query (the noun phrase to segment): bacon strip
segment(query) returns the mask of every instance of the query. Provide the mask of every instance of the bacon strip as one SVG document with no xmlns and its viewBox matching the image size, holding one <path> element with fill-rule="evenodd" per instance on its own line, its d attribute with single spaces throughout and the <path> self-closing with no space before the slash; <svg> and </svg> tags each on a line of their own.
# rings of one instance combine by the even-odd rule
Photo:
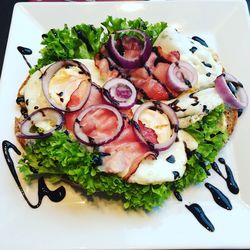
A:
<svg viewBox="0 0 250 250">
<path fill-rule="evenodd" d="M 82 109 L 74 112 L 65 113 L 65 117 L 64 115 L 65 120 L 65 124 L 66 128 L 70 131 L 73 131 L 73 128 L 75 120 L 82 110 L 83 109 L 86 108 L 92 105 L 102 104 L 106 103 L 103 97 L 99 88 L 94 85 L 91 86 L 90 95 L 87 101 L 83 107 L 82 108 Z"/>
<path fill-rule="evenodd" d="M 103 163 L 102 170 L 109 173 L 118 173 L 122 176 L 127 179 L 131 174 L 135 172 L 140 163 L 146 156 L 153 155 L 153 153 L 149 151 L 149 149 L 147 145 L 143 143 L 139 140 L 134 132 L 133 127 L 129 124 L 127 120 L 125 122 L 125 126 L 120 136 L 113 141 L 100 147 L 99 150 L 102 152 L 109 153 L 110 155 L 103 157 Z"/>
<path fill-rule="evenodd" d="M 177 96 L 177 94 L 168 88 L 167 80 L 166 76 L 170 63 L 174 62 L 180 59 L 180 55 L 178 51 L 174 51 L 167 54 L 165 54 L 160 47 L 154 47 L 152 52 L 149 58 L 144 67 L 139 68 L 131 70 L 128 70 L 121 68 L 115 64 L 109 56 L 108 51 L 104 48 L 101 49 L 100 53 L 96 55 L 95 59 L 95 63 L 97 67 L 98 67 L 103 78 L 107 80 L 118 77 L 121 77 L 129 79 L 141 93 L 145 98 L 157 100 L 168 100 L 173 98 Z M 137 40 L 129 39 L 128 37 L 124 37 L 121 43 L 123 46 L 123 53 L 126 57 L 131 58 L 137 55 L 140 48 L 140 45 Z"/>
</svg>

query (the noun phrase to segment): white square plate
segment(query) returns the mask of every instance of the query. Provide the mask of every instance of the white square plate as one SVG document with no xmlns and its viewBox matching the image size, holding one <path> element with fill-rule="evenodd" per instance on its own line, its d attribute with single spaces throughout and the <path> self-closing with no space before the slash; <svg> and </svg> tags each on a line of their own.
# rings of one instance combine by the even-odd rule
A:
<svg viewBox="0 0 250 250">
<path fill-rule="evenodd" d="M 249 145 L 250 137 L 250 109 L 248 108 L 239 120 L 233 136 L 221 154 L 225 156 L 237 178 L 241 190 L 239 196 L 229 193 L 225 183 L 214 171 L 208 180 L 221 189 L 231 200 L 233 207 L 233 211 L 228 211 L 216 205 L 207 189 L 202 184 L 188 189 L 182 194 L 185 201 L 179 202 L 172 198 L 165 202 L 164 206 L 150 213 L 125 211 L 117 204 L 102 201 L 95 203 L 91 203 L 68 187 L 66 199 L 60 203 L 50 203 L 46 197 L 40 209 L 31 209 L 23 199 L 12 177 L 1 152 L 0 157 L 0 249 L 45 249 L 136 248 L 232 248 L 250 247 L 250 236 L 249 232 L 250 218 L 250 191 Z M 213 47 L 217 50 L 227 70 L 238 77 L 244 84 L 250 97 L 250 38 L 249 17 L 245 1 L 230 0 L 226 1 L 183 1 L 152 2 L 56 3 L 18 3 L 14 10 L 2 74 L 0 89 L 0 142 L 6 139 L 12 142 L 16 142 L 13 131 L 14 117 L 16 113 L 15 101 L 18 88 L 28 74 L 28 69 L 16 48 L 20 45 L 31 48 L 34 53 L 29 57 L 30 63 L 35 64 L 39 56 L 38 52 L 40 48 L 41 35 L 51 28 L 61 28 L 66 23 L 70 26 L 84 22 L 97 25 L 109 15 L 117 17 L 126 17 L 131 19 L 141 17 L 151 22 L 166 21 L 176 25 L 187 34 L 201 36 Z M 215 232 L 211 233 L 202 227 L 184 206 L 192 202 L 196 202 L 200 204 L 215 227 Z M 24 184 L 28 195 L 36 199 L 36 187 L 28 187 Z M 13 153 L 13 158 L 17 158 Z"/>
</svg>

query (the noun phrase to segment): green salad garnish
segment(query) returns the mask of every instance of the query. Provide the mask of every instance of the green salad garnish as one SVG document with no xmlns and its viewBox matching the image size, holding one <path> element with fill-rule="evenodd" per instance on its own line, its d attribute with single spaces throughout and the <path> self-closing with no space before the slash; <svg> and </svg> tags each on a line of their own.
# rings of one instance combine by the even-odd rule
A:
<svg viewBox="0 0 250 250">
<path fill-rule="evenodd" d="M 162 205 L 165 200 L 170 196 L 173 190 L 181 191 L 188 186 L 204 181 L 207 176 L 203 168 L 200 164 L 200 159 L 194 154 L 189 158 L 186 171 L 183 177 L 176 182 L 157 185 L 142 185 L 125 182 L 118 176 L 102 172 L 97 168 L 96 163 L 100 161 L 100 155 L 96 152 L 90 152 L 77 141 L 73 140 L 70 135 L 62 131 L 58 131 L 46 139 L 39 139 L 29 144 L 23 157 L 19 162 L 19 168 L 28 184 L 34 179 L 44 176 L 49 178 L 53 182 L 64 180 L 71 181 L 81 186 L 88 196 L 97 195 L 104 195 L 109 198 L 120 199 L 123 203 L 124 209 L 142 209 L 149 211 L 158 206 Z M 228 136 L 226 130 L 221 128 L 220 124 L 224 110 L 224 106 L 220 105 L 214 110 L 200 121 L 192 125 L 186 129 L 199 143 L 197 151 L 207 163 L 207 168 L 210 169 L 210 163 L 213 162 L 216 156 L 227 140 Z"/>
<path fill-rule="evenodd" d="M 158 206 L 162 205 L 165 200 L 169 197 L 174 190 L 179 192 L 191 185 L 202 182 L 207 178 L 206 169 L 209 169 L 216 156 L 228 139 L 228 135 L 226 129 L 221 126 L 224 109 L 224 105 L 220 105 L 200 121 L 193 124 L 187 128 L 185 130 L 195 138 L 199 145 L 196 151 L 191 153 L 188 158 L 187 168 L 183 177 L 175 182 L 166 183 L 154 185 L 143 185 L 127 182 L 115 175 L 105 173 L 100 171 L 97 166 L 101 164 L 102 159 L 98 152 L 90 152 L 81 144 L 72 138 L 71 135 L 63 131 L 55 131 L 52 136 L 45 139 L 40 139 L 30 142 L 26 148 L 26 151 L 19 163 L 19 168 L 25 179 L 29 183 L 40 177 L 46 177 L 52 182 L 66 181 L 73 183 L 83 189 L 87 196 L 94 196 L 101 195 L 111 199 L 118 199 L 122 201 L 125 209 L 142 209 L 149 211 Z M 82 24 L 69 28 L 66 24 L 63 29 L 51 29 L 48 33 L 43 35 L 42 45 L 45 47 L 40 51 L 42 57 L 38 61 L 37 65 L 31 69 L 31 73 L 50 63 L 63 59 L 87 59 L 85 58 L 93 59 L 100 49 L 102 45 L 106 43 L 110 34 L 118 30 L 131 28 L 145 31 L 150 37 L 153 43 L 162 31 L 167 27 L 167 23 L 161 22 L 150 24 L 140 18 L 133 20 L 128 20 L 125 18 L 114 18 L 109 15 L 99 28 L 92 25 Z"/>
<path fill-rule="evenodd" d="M 37 65 L 30 70 L 30 73 L 33 73 L 44 66 L 59 60 L 68 59 L 93 59 L 95 55 L 99 52 L 101 46 L 107 42 L 109 34 L 115 31 L 128 28 L 139 29 L 145 31 L 151 38 L 153 43 L 159 35 L 167 26 L 167 22 L 159 22 L 154 24 L 150 24 L 140 18 L 133 20 L 128 20 L 125 18 L 114 18 L 109 15 L 99 28 L 92 25 L 82 24 L 74 26 L 70 29 L 66 24 L 63 29 L 51 29 L 47 34 L 43 34 L 43 39 L 41 43 L 44 47 L 40 51 L 42 57 L 38 61 Z"/>
</svg>

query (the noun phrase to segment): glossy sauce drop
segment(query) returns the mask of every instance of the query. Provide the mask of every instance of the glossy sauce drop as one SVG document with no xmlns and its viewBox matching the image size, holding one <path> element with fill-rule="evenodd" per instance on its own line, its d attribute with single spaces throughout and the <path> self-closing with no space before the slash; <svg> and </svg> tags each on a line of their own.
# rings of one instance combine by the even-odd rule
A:
<svg viewBox="0 0 250 250">
<path fill-rule="evenodd" d="M 188 210 L 193 214 L 202 226 L 203 226 L 209 231 L 213 232 L 215 229 L 213 225 L 209 219 L 207 217 L 200 205 L 194 203 L 190 205 L 185 205 Z"/>
<path fill-rule="evenodd" d="M 35 205 L 32 204 L 27 197 L 22 187 L 16 172 L 14 164 L 9 152 L 9 149 L 13 149 L 16 154 L 21 155 L 21 153 L 17 148 L 15 145 L 10 142 L 6 140 L 2 142 L 3 153 L 10 171 L 21 193 L 28 204 L 31 208 L 38 208 L 41 204 L 44 196 L 48 196 L 49 199 L 54 202 L 59 202 L 65 198 L 66 192 L 65 188 L 62 186 L 53 191 L 49 190 L 46 184 L 45 183 L 44 178 L 40 178 L 38 181 L 38 203 Z"/>
<path fill-rule="evenodd" d="M 219 165 L 215 162 L 211 164 L 214 171 L 218 174 L 226 181 L 227 185 L 228 188 L 230 192 L 234 194 L 238 194 L 239 192 L 239 188 L 235 180 L 231 169 L 226 163 L 224 159 L 225 158 L 219 158 L 218 161 L 225 166 L 225 170 L 226 170 L 227 177 L 224 177 L 218 166 Z"/>
<path fill-rule="evenodd" d="M 198 42 L 202 45 L 206 47 L 208 47 L 207 43 L 202 39 L 201 38 L 197 36 L 193 36 L 192 39 L 196 41 L 197 42 Z"/>
<path fill-rule="evenodd" d="M 209 183 L 205 183 L 205 187 L 208 188 L 212 195 L 214 199 L 214 200 L 219 206 L 228 210 L 232 210 L 232 206 L 230 200 L 217 188 L 211 184 Z"/>
<path fill-rule="evenodd" d="M 174 189 L 173 193 L 178 201 L 182 201 L 183 200 L 181 195 L 180 192 L 179 192 L 175 190 Z"/>
<path fill-rule="evenodd" d="M 26 55 L 30 55 L 32 54 L 32 50 L 31 49 L 20 46 L 18 46 L 17 49 L 21 54 L 23 57 L 25 61 L 29 68 L 32 68 L 31 64 L 29 63 L 26 57 Z"/>
</svg>

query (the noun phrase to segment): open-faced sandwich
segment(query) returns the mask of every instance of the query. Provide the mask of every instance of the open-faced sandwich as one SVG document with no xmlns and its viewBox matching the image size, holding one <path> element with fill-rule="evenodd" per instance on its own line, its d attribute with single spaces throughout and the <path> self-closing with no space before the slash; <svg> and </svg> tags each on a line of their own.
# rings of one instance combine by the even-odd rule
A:
<svg viewBox="0 0 250 250">
<path fill-rule="evenodd" d="M 25 151 L 20 162 L 20 170 L 28 182 L 41 177 L 46 177 L 52 182 L 65 181 L 84 190 L 88 196 L 100 195 L 121 200 L 126 208 L 150 210 L 160 205 L 174 192 L 180 192 L 190 185 L 205 181 L 212 163 L 234 129 L 238 116 L 247 105 L 247 97 L 242 84 L 224 68 L 217 55 L 202 39 L 196 36 L 190 38 L 185 36 L 177 30 L 163 22 L 151 25 L 141 19 L 130 21 L 108 17 L 101 29 L 90 25 L 77 25 L 70 29 L 66 26 L 61 30 L 53 29 L 43 36 L 42 56 L 18 91 L 17 101 L 22 115 L 16 119 L 15 133 Z"/>
</svg>

